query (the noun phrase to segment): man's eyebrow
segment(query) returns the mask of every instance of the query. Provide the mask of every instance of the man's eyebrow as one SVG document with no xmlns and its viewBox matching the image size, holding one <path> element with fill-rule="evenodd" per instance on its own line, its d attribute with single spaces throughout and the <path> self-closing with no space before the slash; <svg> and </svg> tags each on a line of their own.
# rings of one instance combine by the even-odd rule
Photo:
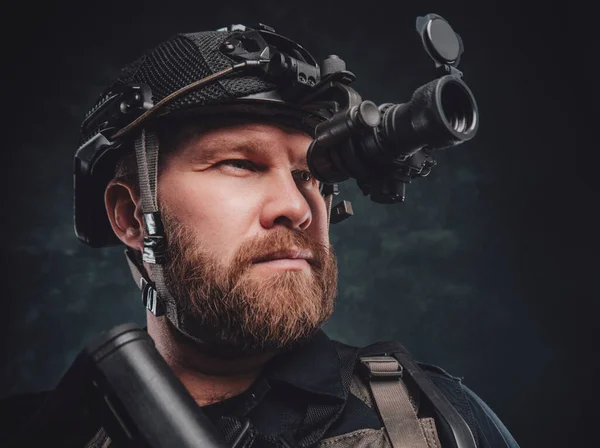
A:
<svg viewBox="0 0 600 448">
<path fill-rule="evenodd" d="M 202 142 L 192 145 L 189 149 L 190 156 L 195 160 L 199 159 L 206 161 L 211 160 L 221 155 L 236 152 L 236 153 L 253 154 L 260 155 L 265 153 L 265 146 L 252 141 L 231 142 L 225 139 L 218 140 L 214 139 L 207 142 Z"/>
<path fill-rule="evenodd" d="M 213 140 L 208 142 L 191 145 L 186 151 L 191 159 L 194 163 L 207 163 L 231 154 L 238 154 L 248 156 L 252 156 L 264 158 L 268 157 L 271 151 L 277 151 L 277 148 L 267 144 L 248 140 L 249 141 L 232 142 L 225 140 Z M 295 165 L 300 169 L 308 170 L 306 156 L 296 161 Z"/>
</svg>

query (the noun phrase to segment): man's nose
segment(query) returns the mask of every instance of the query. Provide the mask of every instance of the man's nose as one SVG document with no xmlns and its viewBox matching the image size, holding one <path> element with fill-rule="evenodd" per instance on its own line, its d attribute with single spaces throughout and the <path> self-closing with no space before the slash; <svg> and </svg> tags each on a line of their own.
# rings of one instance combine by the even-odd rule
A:
<svg viewBox="0 0 600 448">
<path fill-rule="evenodd" d="M 271 228 L 279 224 L 284 225 L 295 230 L 304 230 L 309 227 L 312 221 L 312 210 L 307 200 L 300 190 L 291 172 L 284 173 L 282 172 L 272 176 L 269 180 L 268 191 L 265 200 L 261 216 L 261 225 L 265 228 Z"/>
</svg>

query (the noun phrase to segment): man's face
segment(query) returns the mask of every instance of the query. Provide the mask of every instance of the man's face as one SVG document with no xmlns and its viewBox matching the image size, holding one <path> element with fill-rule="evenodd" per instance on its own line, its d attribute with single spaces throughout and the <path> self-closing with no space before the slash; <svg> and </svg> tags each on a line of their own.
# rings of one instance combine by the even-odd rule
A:
<svg viewBox="0 0 600 448">
<path fill-rule="evenodd" d="M 185 331 L 222 349 L 233 348 L 251 353 L 286 347 L 312 335 L 332 313 L 337 280 L 337 269 L 334 255 L 329 243 L 326 207 L 316 180 L 303 178 L 307 174 L 306 153 L 312 140 L 308 135 L 269 124 L 251 123 L 232 125 L 204 132 L 183 142 L 177 150 L 165 157 L 158 183 L 158 197 L 169 247 L 165 269 L 166 282 L 185 317 Z"/>
</svg>

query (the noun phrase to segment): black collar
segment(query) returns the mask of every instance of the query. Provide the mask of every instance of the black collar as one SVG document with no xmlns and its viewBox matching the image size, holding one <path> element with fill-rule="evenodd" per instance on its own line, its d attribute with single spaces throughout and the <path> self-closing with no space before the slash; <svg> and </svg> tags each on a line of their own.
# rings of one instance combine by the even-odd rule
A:
<svg viewBox="0 0 600 448">
<path fill-rule="evenodd" d="M 263 373 L 263 377 L 270 382 L 275 381 L 287 384 L 313 394 L 330 397 L 340 400 L 345 401 L 347 393 L 342 382 L 340 360 L 335 343 L 320 329 L 311 340 L 304 344 L 274 358 L 268 365 Z"/>
<path fill-rule="evenodd" d="M 251 418 L 252 424 L 258 433 L 272 439 L 291 437 L 303 446 L 309 445 L 320 439 L 327 430 L 340 416 L 345 406 L 349 387 L 349 380 L 359 348 L 349 346 L 330 340 L 321 329 L 307 342 L 275 357 L 269 362 L 260 376 L 249 389 L 239 395 L 203 408 L 211 420 L 226 423 L 228 417 L 238 419 Z"/>
</svg>

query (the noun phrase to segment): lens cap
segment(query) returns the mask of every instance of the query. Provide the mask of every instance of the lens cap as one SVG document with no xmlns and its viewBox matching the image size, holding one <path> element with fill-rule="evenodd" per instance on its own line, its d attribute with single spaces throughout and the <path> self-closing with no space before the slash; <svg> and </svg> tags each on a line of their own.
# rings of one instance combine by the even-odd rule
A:
<svg viewBox="0 0 600 448">
<path fill-rule="evenodd" d="M 423 17 L 418 17 L 416 23 L 416 27 L 421 37 L 425 49 L 433 60 L 438 64 L 445 65 L 457 66 L 463 51 L 463 46 L 462 41 L 458 35 L 444 18 L 436 14 L 429 14 Z"/>
</svg>

